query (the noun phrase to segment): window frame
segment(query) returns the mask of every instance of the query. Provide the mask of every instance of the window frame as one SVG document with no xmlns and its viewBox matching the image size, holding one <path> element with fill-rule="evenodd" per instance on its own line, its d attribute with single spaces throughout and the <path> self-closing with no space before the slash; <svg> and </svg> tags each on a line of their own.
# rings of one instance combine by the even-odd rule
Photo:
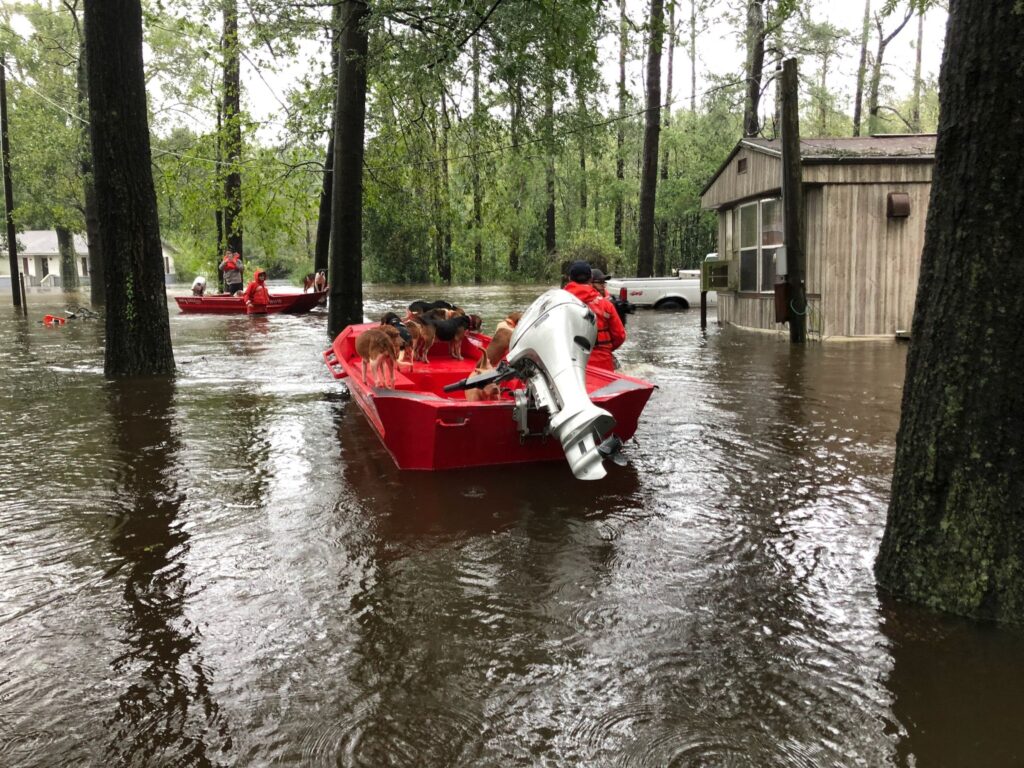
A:
<svg viewBox="0 0 1024 768">
<path fill-rule="evenodd" d="M 737 264 L 739 292 L 748 294 L 769 295 L 774 292 L 774 284 L 778 276 L 775 270 L 777 250 L 785 246 L 784 230 L 771 230 L 782 232 L 781 242 L 765 242 L 769 239 L 763 229 L 765 222 L 764 210 L 767 205 L 774 204 L 782 207 L 782 197 L 763 197 L 734 206 L 731 213 L 733 244 L 733 254 Z M 743 209 L 755 208 L 753 228 L 755 232 L 752 245 L 744 246 Z M 748 269 L 745 282 L 744 267 L 744 256 L 753 261 L 753 270 Z M 770 259 L 770 276 L 766 259 Z"/>
</svg>

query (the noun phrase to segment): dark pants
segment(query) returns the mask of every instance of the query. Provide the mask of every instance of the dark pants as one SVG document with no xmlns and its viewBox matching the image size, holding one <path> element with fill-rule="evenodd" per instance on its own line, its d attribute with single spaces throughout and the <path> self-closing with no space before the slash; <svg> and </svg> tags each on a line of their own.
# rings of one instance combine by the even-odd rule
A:
<svg viewBox="0 0 1024 768">
<path fill-rule="evenodd" d="M 226 290 L 229 295 L 233 295 L 234 293 L 243 291 L 243 283 L 227 283 L 226 286 Z"/>
</svg>

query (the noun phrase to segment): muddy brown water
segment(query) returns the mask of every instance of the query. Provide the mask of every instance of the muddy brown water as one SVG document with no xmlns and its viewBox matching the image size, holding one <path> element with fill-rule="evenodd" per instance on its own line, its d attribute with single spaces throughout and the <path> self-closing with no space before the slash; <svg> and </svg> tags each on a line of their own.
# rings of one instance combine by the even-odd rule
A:
<svg viewBox="0 0 1024 768">
<path fill-rule="evenodd" d="M 102 376 L 101 325 L 92 321 L 45 328 L 38 320 L 78 302 L 72 295 L 34 293 L 26 322 L 0 297 L 0 766 L 880 766 L 1024 765 L 1020 694 L 1024 687 L 1024 633 L 930 615 L 879 597 L 871 569 L 884 524 L 906 354 L 898 342 L 813 344 L 794 350 L 781 338 L 699 325 L 698 312 L 635 314 L 620 356 L 625 369 L 659 384 L 623 466 L 599 483 L 578 483 L 563 464 L 431 474 L 398 472 L 355 405 L 322 366 L 326 316 L 246 318 L 170 315 L 178 372 L 173 381 L 106 382 Z M 540 287 L 453 288 L 447 296 L 484 316 L 487 327 L 540 294 Z M 438 296 L 435 289 L 368 287 L 367 314 Z"/>
</svg>

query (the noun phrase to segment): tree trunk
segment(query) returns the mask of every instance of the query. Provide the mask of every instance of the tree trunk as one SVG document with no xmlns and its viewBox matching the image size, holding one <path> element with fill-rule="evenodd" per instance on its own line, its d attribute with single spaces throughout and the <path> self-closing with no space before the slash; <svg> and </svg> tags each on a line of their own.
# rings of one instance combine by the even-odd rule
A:
<svg viewBox="0 0 1024 768">
<path fill-rule="evenodd" d="M 870 136 L 878 131 L 878 118 L 880 87 L 885 50 L 890 42 L 899 34 L 909 21 L 913 14 L 913 9 L 908 9 L 902 22 L 887 36 L 883 36 L 881 17 L 876 16 L 876 24 L 879 36 L 878 46 L 873 64 L 869 93 L 868 116 L 869 125 L 868 132 Z"/>
<path fill-rule="evenodd" d="M 58 250 L 60 257 L 60 265 L 61 285 L 64 292 L 77 291 L 79 284 L 77 268 L 75 260 L 76 255 L 74 249 L 73 234 L 68 228 L 58 225 L 55 229 L 57 238 Z"/>
<path fill-rule="evenodd" d="M 319 204 L 313 262 L 314 272 L 328 269 L 329 261 L 329 246 L 331 226 L 331 209 L 333 189 L 334 121 L 337 106 L 335 97 L 332 101 L 332 112 L 330 125 L 328 129 L 328 142 L 326 151 Z M 339 39 L 342 21 L 340 4 L 335 4 L 332 13 L 331 61 L 332 89 L 336 96 L 337 93 Z"/>
<path fill-rule="evenodd" d="M 551 258 L 557 251 L 556 223 L 555 175 L 554 140 L 554 91 L 553 74 L 549 71 L 545 89 L 545 139 L 546 161 L 545 173 L 546 187 L 545 246 L 547 255 Z"/>
<path fill-rule="evenodd" d="M 521 239 L 520 228 L 520 217 L 523 200 L 526 194 L 526 179 L 521 166 L 519 145 L 520 139 L 520 128 L 519 123 L 522 118 L 523 102 L 522 82 L 517 78 L 514 83 L 510 83 L 510 100 L 511 104 L 510 125 L 510 138 L 512 158 L 512 172 L 516 177 L 513 187 L 513 195 L 512 206 L 513 220 L 510 229 L 508 263 L 510 272 L 515 275 L 519 270 L 519 252 Z"/>
<path fill-rule="evenodd" d="M 142 48 L 142 13 L 140 0 L 85 0 L 84 11 L 92 149 L 101 249 L 104 255 L 106 319 L 105 374 L 110 377 L 172 373 L 175 368 L 170 334 L 156 196 L 153 183 Z"/>
<path fill-rule="evenodd" d="M 921 72 L 922 68 L 923 26 L 923 11 L 918 12 L 918 28 L 913 86 L 913 92 L 910 122 L 910 131 L 917 133 L 921 133 L 921 103 L 922 83 Z"/>
<path fill-rule="evenodd" d="M 867 63 L 867 48 L 870 36 L 871 0 L 865 0 L 865 4 L 858 69 L 856 91 L 854 101 L 853 128 L 853 136 L 860 136 L 862 116 L 863 97 Z"/>
<path fill-rule="evenodd" d="M 953 0 L 939 83 L 940 111 L 935 167 L 902 405 L 888 519 L 875 569 L 879 585 L 893 594 L 940 609 L 979 618 L 1024 623 L 1024 368 L 1021 364 L 1024 317 L 1024 262 L 1016 253 L 1024 237 L 1024 187 L 1007 175 L 1024 164 L 1024 120 L 1020 120 L 1019 99 L 1024 90 L 1024 68 L 1005 64 L 1024 60 L 1024 17 L 1010 1 Z"/>
<path fill-rule="evenodd" d="M 580 210 L 579 215 L 580 228 L 584 230 L 587 226 L 588 197 L 586 151 L 589 136 L 587 131 L 580 131 L 578 147 L 580 174 L 579 199 Z M 587 125 L 587 110 L 583 88 L 577 81 L 577 92 L 579 119 L 583 125 Z"/>
<path fill-rule="evenodd" d="M 365 21 L 369 14 L 368 6 L 359 0 L 342 0 L 343 16 L 338 66 L 338 85 L 335 133 L 334 177 L 346 182 L 334 184 L 330 257 L 328 331 L 332 338 L 346 326 L 363 322 L 362 282 L 362 187 L 367 81 L 366 62 L 368 39 Z"/>
<path fill-rule="evenodd" d="M 441 181 L 443 218 L 441 224 L 443 235 L 443 263 L 439 269 L 439 278 L 449 285 L 452 280 L 452 267 L 451 263 L 452 243 L 449 168 L 449 148 L 448 137 L 450 129 L 450 121 L 445 93 L 442 88 L 441 99 L 441 153 L 440 164 L 442 177 Z"/>
<path fill-rule="evenodd" d="M 224 224 L 227 243 L 234 251 L 243 254 L 241 171 L 240 167 L 242 143 L 241 133 L 238 22 L 237 0 L 223 0 L 223 33 L 222 46 L 223 58 L 224 149 L 228 169 L 225 179 L 225 203 Z"/>
<path fill-rule="evenodd" d="M 103 305 L 105 298 L 104 283 L 103 255 L 100 245 L 99 227 L 93 173 L 93 166 L 88 126 L 88 111 L 89 113 L 87 62 L 84 37 L 79 30 L 79 55 L 76 67 L 76 113 L 82 122 L 79 141 L 79 172 L 83 182 L 84 212 L 89 268 L 88 276 L 90 281 L 90 301 L 95 306 Z M 79 22 L 75 8 L 71 8 L 73 20 L 77 31 Z"/>
<path fill-rule="evenodd" d="M 622 249 L 623 245 L 624 169 L 624 142 L 625 128 L 624 119 L 626 108 L 626 55 L 628 44 L 628 27 L 626 11 L 626 0 L 620 0 L 620 25 L 619 72 L 618 91 L 619 119 L 617 125 L 616 152 L 616 178 L 618 183 L 615 198 L 614 225 L 614 243 L 617 248 Z"/>
<path fill-rule="evenodd" d="M 697 71 L 697 49 L 696 12 L 697 0 L 691 0 L 690 25 L 690 37 L 689 54 L 691 69 L 691 76 L 690 109 L 691 113 L 696 113 Z"/>
<path fill-rule="evenodd" d="M 480 102 L 480 73 L 479 36 L 474 35 L 472 43 L 472 118 L 471 139 L 472 171 L 473 217 L 474 273 L 474 284 L 482 284 L 483 259 L 482 254 L 482 192 L 479 163 Z"/>
<path fill-rule="evenodd" d="M 674 50 L 676 42 L 675 25 L 675 0 L 669 0 L 668 48 L 666 78 L 666 107 L 664 111 L 663 125 L 667 135 L 671 122 L 673 100 L 673 76 Z M 657 248 L 654 275 L 667 275 L 667 253 L 669 228 L 666 218 L 660 218 L 657 222 Z M 667 182 L 669 175 L 669 152 L 668 143 L 664 142 L 662 146 L 662 154 L 659 171 L 662 182 Z"/>
<path fill-rule="evenodd" d="M 654 264 L 654 222 L 659 149 L 661 89 L 660 70 L 663 28 L 663 0 L 651 0 L 649 21 L 650 35 L 647 68 L 645 126 L 640 193 L 637 276 L 648 277 L 652 275 Z"/>
<path fill-rule="evenodd" d="M 759 111 L 763 73 L 765 33 L 765 27 L 763 11 L 763 0 L 749 0 L 747 10 L 747 85 L 743 121 L 744 136 L 756 136 L 760 130 Z"/>
</svg>

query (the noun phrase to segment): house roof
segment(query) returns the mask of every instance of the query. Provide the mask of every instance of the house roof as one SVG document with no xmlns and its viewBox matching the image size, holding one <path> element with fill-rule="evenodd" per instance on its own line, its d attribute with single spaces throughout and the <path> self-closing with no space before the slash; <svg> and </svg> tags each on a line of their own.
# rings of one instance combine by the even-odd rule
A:
<svg viewBox="0 0 1024 768">
<path fill-rule="evenodd" d="M 56 232 L 52 230 L 31 230 L 16 234 L 19 247 L 18 256 L 59 256 L 59 252 Z M 88 251 L 86 239 L 83 235 L 75 234 L 73 238 L 75 252 L 79 255 L 87 255 Z"/>
<path fill-rule="evenodd" d="M 864 137 L 833 137 L 800 139 L 801 164 L 934 162 L 936 134 L 887 134 Z M 781 139 L 768 139 L 748 137 L 740 140 L 702 190 L 701 195 L 706 193 L 740 150 L 745 148 L 781 159 Z"/>
</svg>

